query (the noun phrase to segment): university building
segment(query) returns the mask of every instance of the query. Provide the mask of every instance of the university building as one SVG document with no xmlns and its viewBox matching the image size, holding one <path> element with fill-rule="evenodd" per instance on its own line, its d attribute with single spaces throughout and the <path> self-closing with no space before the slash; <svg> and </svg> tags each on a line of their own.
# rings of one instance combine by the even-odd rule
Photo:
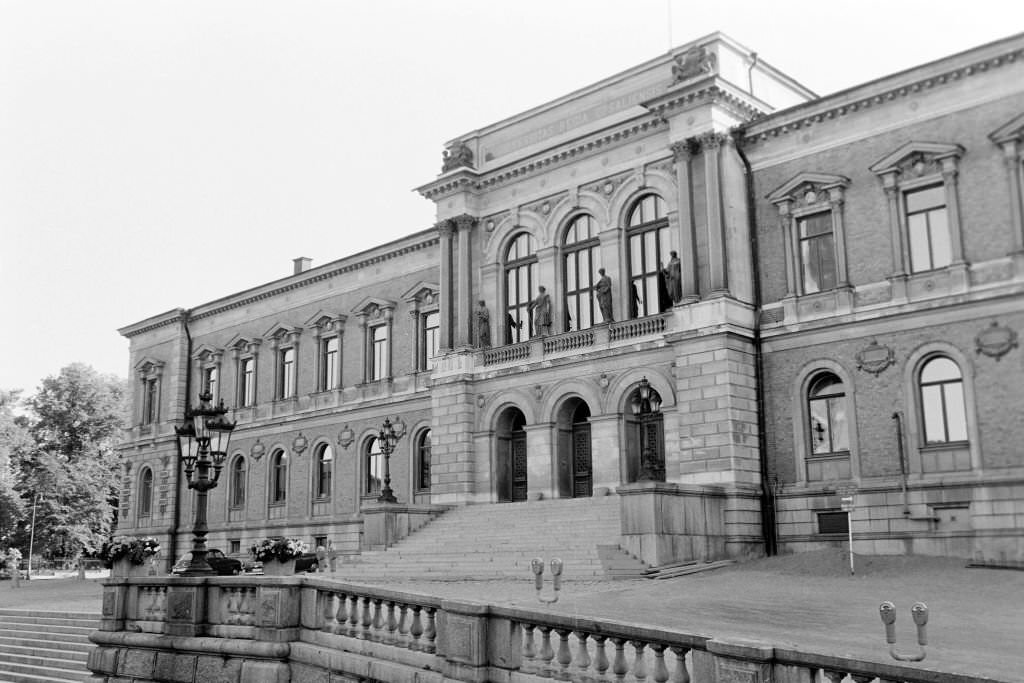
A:
<svg viewBox="0 0 1024 683">
<path fill-rule="evenodd" d="M 939 554 L 1002 561 L 1024 561 L 1024 355 L 1017 342 L 1024 315 L 1024 35 L 1014 36 L 821 98 L 725 35 L 715 33 L 541 106 L 461 136 L 446 145 L 442 172 L 417 190 L 436 205 L 437 224 L 376 248 L 315 267 L 296 258 L 293 275 L 209 302 L 153 316 L 119 330 L 130 340 L 135 422 L 121 446 L 126 464 L 120 499 L 119 533 L 157 535 L 176 555 L 188 548 L 194 503 L 182 477 L 173 430 L 202 389 L 232 408 L 237 424 L 218 487 L 210 493 L 210 546 L 241 554 L 257 538 L 287 534 L 355 554 L 365 547 L 386 504 L 377 502 L 385 471 L 377 432 L 386 417 L 407 427 L 390 460 L 391 486 L 407 519 L 436 514 L 447 507 L 611 495 L 623 499 L 623 547 L 653 565 L 710 552 L 726 558 L 814 549 L 845 541 L 849 518 L 858 552 Z M 689 501 L 701 501 L 701 519 L 634 519 L 643 496 L 663 515 L 689 515 Z M 698 552 L 691 535 L 714 540 Z M 848 518 L 841 499 L 854 501 Z"/>
</svg>

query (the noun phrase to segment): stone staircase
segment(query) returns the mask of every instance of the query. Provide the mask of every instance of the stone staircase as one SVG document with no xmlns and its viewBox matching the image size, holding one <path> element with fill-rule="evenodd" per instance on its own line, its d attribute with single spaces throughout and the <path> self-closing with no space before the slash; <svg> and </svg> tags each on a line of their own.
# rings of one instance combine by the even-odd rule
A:
<svg viewBox="0 0 1024 683">
<path fill-rule="evenodd" d="M 94 646 L 88 639 L 89 634 L 99 627 L 100 615 L 87 613 L 39 612 L 24 610 L 0 609 L 0 683 L 63 683 L 87 681 L 91 675 L 86 666 L 89 650 Z"/>
<path fill-rule="evenodd" d="M 486 505 L 473 505 L 452 509 L 389 549 L 365 552 L 337 567 L 337 575 L 344 580 L 378 582 L 383 578 L 415 578 L 437 580 L 495 579 L 529 577 L 531 559 L 541 556 L 548 564 L 553 557 L 563 559 L 563 580 L 593 580 L 617 578 L 641 578 L 649 567 L 618 548 L 620 532 L 620 508 L 617 496 L 565 499 Z"/>
</svg>

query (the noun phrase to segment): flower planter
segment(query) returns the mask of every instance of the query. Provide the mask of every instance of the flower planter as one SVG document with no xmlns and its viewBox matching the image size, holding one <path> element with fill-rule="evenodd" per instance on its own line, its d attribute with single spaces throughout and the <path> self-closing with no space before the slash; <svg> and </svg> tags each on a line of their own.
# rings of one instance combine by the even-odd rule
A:
<svg viewBox="0 0 1024 683">
<path fill-rule="evenodd" d="M 294 575 L 296 561 L 294 558 L 286 561 L 270 560 L 263 561 L 263 569 L 264 575 L 271 576 L 287 576 Z"/>
<path fill-rule="evenodd" d="M 117 578 L 140 577 L 144 577 L 149 576 L 153 568 L 151 562 L 147 561 L 142 564 L 134 564 L 126 559 L 120 559 L 113 563 L 111 569 L 111 577 Z"/>
</svg>

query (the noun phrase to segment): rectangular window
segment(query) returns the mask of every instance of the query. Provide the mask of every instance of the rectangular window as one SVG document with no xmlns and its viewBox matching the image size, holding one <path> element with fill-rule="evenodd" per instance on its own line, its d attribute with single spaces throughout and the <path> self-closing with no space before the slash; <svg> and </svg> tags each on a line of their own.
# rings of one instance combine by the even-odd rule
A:
<svg viewBox="0 0 1024 683">
<path fill-rule="evenodd" d="M 142 424 L 148 425 L 154 423 L 157 418 L 157 408 L 158 404 L 157 387 L 157 380 L 153 378 L 143 380 L 143 405 Z"/>
<path fill-rule="evenodd" d="M 295 361 L 295 348 L 284 349 L 280 353 L 279 382 L 279 394 L 278 398 L 286 398 L 294 396 L 296 392 Z"/>
<path fill-rule="evenodd" d="M 241 376 L 240 403 L 244 406 L 252 406 L 255 402 L 255 362 L 253 358 L 246 358 L 241 363 Z"/>
<path fill-rule="evenodd" d="M 326 549 L 328 544 L 327 536 L 314 536 L 313 541 L 313 550 L 315 550 L 322 547 L 322 548 Z"/>
<path fill-rule="evenodd" d="M 800 243 L 803 284 L 803 293 L 808 294 L 833 289 L 836 284 L 836 272 L 834 238 L 832 230 L 832 212 L 821 212 L 797 219 Z"/>
<path fill-rule="evenodd" d="M 202 387 L 202 391 L 210 394 L 215 402 L 217 398 L 217 383 L 218 375 L 216 366 L 203 369 Z"/>
<path fill-rule="evenodd" d="M 423 315 L 423 369 L 432 369 L 436 364 L 436 358 L 439 348 L 439 313 L 433 312 Z"/>
<path fill-rule="evenodd" d="M 383 479 L 383 455 L 378 452 L 370 452 L 366 458 L 366 479 L 364 491 L 366 495 L 380 495 Z"/>
<path fill-rule="evenodd" d="M 848 514 L 844 511 L 817 512 L 818 526 L 818 534 L 847 534 L 849 528 L 848 524 L 849 520 Z"/>
<path fill-rule="evenodd" d="M 338 375 L 339 337 L 333 337 L 322 342 L 321 351 L 321 370 L 320 385 L 323 390 L 332 390 L 338 388 Z"/>
<path fill-rule="evenodd" d="M 240 539 L 230 539 L 228 542 L 228 554 L 233 555 L 237 555 L 241 553 L 241 543 Z"/>
<path fill-rule="evenodd" d="M 952 255 L 944 186 L 940 185 L 905 193 L 907 222 L 912 272 L 921 272 L 945 267 L 952 262 Z"/>
<path fill-rule="evenodd" d="M 388 330 L 386 325 L 379 325 L 371 329 L 371 381 L 376 381 L 384 379 L 389 376 L 389 360 L 388 337 Z"/>
</svg>

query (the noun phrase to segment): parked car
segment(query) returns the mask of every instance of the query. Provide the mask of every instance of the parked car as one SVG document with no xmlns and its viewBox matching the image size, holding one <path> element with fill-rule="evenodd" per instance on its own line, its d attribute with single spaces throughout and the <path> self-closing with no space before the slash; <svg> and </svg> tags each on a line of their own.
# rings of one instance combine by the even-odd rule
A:
<svg viewBox="0 0 1024 683">
<path fill-rule="evenodd" d="M 240 560 L 226 556 L 220 549 L 208 549 L 206 557 L 207 563 L 215 570 L 218 575 L 236 575 L 241 573 L 242 569 L 242 564 Z M 182 555 L 172 568 L 172 574 L 181 574 L 186 570 L 192 559 L 192 553 L 188 552 Z"/>
</svg>

